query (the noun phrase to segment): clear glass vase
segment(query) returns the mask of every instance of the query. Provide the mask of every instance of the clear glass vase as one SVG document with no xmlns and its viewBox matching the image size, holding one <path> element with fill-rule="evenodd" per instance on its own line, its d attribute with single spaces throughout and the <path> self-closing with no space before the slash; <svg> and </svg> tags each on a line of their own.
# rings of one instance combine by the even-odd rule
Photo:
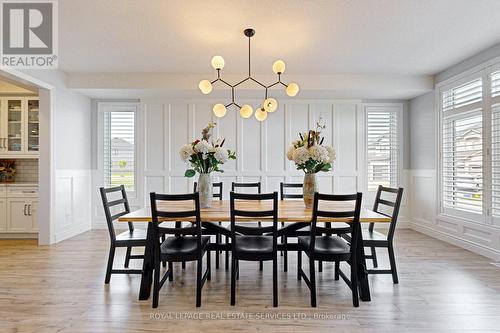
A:
<svg viewBox="0 0 500 333">
<path fill-rule="evenodd" d="M 211 174 L 209 173 L 201 173 L 200 175 L 199 173 L 198 184 L 198 189 L 200 201 L 200 207 L 203 208 L 210 208 L 213 198 L 213 187 L 212 183 Z"/>
<path fill-rule="evenodd" d="M 304 175 L 303 192 L 303 198 L 306 208 L 312 208 L 314 199 L 314 193 L 317 192 L 316 174 L 314 173 L 307 173 Z"/>
</svg>

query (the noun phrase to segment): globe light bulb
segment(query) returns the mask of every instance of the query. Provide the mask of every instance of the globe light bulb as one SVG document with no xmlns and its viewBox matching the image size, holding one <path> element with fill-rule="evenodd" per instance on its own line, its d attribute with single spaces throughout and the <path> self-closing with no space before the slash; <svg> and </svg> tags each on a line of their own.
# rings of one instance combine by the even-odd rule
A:
<svg viewBox="0 0 500 333">
<path fill-rule="evenodd" d="M 212 90 L 213 88 L 211 82 L 208 80 L 201 80 L 199 84 L 199 87 L 200 91 L 204 94 L 209 94 Z"/>
<path fill-rule="evenodd" d="M 267 112 L 272 112 L 276 111 L 278 107 L 278 103 L 276 99 L 272 98 L 268 98 L 264 101 L 263 106 L 264 110 Z"/>
<path fill-rule="evenodd" d="M 246 104 L 241 107 L 240 112 L 241 117 L 246 118 L 246 119 L 251 117 L 253 112 L 253 108 L 250 105 Z"/>
<path fill-rule="evenodd" d="M 215 116 L 221 118 L 219 117 L 224 117 L 226 113 L 226 108 L 223 104 L 219 103 L 217 104 L 215 104 L 213 108 L 213 112 Z"/>
<path fill-rule="evenodd" d="M 275 74 L 280 74 L 284 73 L 285 69 L 285 64 L 282 60 L 278 60 L 273 63 L 272 69 Z"/>
<path fill-rule="evenodd" d="M 296 96 L 299 91 L 299 87 L 298 84 L 294 83 L 290 83 L 286 88 L 286 92 L 288 96 L 292 97 Z"/>
<path fill-rule="evenodd" d="M 224 68 L 225 62 L 222 56 L 214 56 L 211 61 L 212 66 L 214 69 L 219 70 Z"/>
<path fill-rule="evenodd" d="M 267 117 L 267 113 L 263 108 L 259 108 L 259 109 L 255 111 L 255 118 L 259 121 L 264 121 Z"/>
</svg>

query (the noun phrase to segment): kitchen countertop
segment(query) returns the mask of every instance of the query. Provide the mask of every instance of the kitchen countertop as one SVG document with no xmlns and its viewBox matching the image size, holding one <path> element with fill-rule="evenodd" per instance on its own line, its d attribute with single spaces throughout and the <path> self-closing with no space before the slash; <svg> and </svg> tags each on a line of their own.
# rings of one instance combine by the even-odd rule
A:
<svg viewBox="0 0 500 333">
<path fill-rule="evenodd" d="M 38 183 L 28 182 L 10 182 L 8 183 L 0 183 L 0 186 L 7 187 L 38 187 Z"/>
</svg>

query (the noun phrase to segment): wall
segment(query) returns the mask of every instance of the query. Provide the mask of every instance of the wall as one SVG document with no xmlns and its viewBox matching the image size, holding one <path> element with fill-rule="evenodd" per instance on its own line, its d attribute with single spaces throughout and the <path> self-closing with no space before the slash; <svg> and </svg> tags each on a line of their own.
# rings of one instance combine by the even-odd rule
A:
<svg viewBox="0 0 500 333">
<path fill-rule="evenodd" d="M 148 204 L 147 194 L 152 191 L 167 193 L 178 193 L 192 191 L 194 178 L 189 180 L 183 176 L 187 166 L 179 159 L 178 150 L 181 145 L 192 141 L 211 120 L 217 122 L 215 134 L 226 137 L 226 146 L 237 152 L 237 161 L 231 161 L 223 166 L 224 173 L 215 175 L 214 180 L 224 181 L 224 196 L 227 200 L 231 182 L 235 181 L 248 182 L 260 181 L 264 191 L 279 191 L 279 182 L 303 182 L 303 173 L 296 170 L 293 164 L 286 159 L 285 153 L 290 143 L 298 137 L 298 133 L 315 127 L 316 120 L 322 117 L 328 127 L 324 132 L 326 144 L 331 144 L 335 147 L 337 154 L 333 172 L 318 174 L 319 190 L 325 192 L 346 193 L 358 191 L 365 192 L 364 200 L 365 206 L 372 207 L 374 194 L 364 191 L 364 105 L 361 101 L 307 100 L 282 100 L 279 109 L 263 122 L 259 122 L 253 118 L 242 120 L 237 111 L 229 110 L 224 118 L 215 118 L 212 114 L 211 107 L 213 100 L 145 100 L 141 102 L 139 153 L 143 160 L 139 162 L 142 167 L 138 176 L 141 182 L 138 205 Z M 95 211 L 94 228 L 105 228 L 100 201 L 95 200 Z M 402 228 L 407 220 L 406 199 L 400 219 Z M 257 105 L 258 101 L 247 100 L 241 102 Z M 405 172 L 402 171 L 403 186 L 406 186 Z"/>
</svg>

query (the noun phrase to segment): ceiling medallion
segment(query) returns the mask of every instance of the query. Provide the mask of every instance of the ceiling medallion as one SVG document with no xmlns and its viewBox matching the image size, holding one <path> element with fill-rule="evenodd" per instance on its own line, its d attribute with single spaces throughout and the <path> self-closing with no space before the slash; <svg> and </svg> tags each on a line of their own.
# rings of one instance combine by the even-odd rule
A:
<svg viewBox="0 0 500 333">
<path fill-rule="evenodd" d="M 255 29 L 248 28 L 244 30 L 244 35 L 248 37 L 248 77 L 233 85 L 221 78 L 221 71 L 224 67 L 225 63 L 224 59 L 220 56 L 214 56 L 211 62 L 212 66 L 217 72 L 217 79 L 212 81 L 206 80 L 200 81 L 199 88 L 203 94 L 209 94 L 213 89 L 213 83 L 220 82 L 231 88 L 231 103 L 227 104 L 218 103 L 213 106 L 213 112 L 215 116 L 220 117 L 225 116 L 228 107 L 233 105 L 239 108 L 240 115 L 244 118 L 250 118 L 253 113 L 253 109 L 251 105 L 245 104 L 241 106 L 235 102 L 235 88 L 247 81 L 252 81 L 265 89 L 265 96 L 263 104 L 255 112 L 254 116 L 259 121 L 264 121 L 267 117 L 268 113 L 276 111 L 278 107 L 278 101 L 274 98 L 268 96 L 268 89 L 278 85 L 284 86 L 288 96 L 292 97 L 296 96 L 299 91 L 299 87 L 297 83 L 284 84 L 281 80 L 281 76 L 285 70 L 285 64 L 282 60 L 278 60 L 273 63 L 272 69 L 274 73 L 278 75 L 278 81 L 270 85 L 266 85 L 255 79 L 251 75 L 251 52 L 250 43 L 251 37 L 255 35 Z"/>
</svg>

